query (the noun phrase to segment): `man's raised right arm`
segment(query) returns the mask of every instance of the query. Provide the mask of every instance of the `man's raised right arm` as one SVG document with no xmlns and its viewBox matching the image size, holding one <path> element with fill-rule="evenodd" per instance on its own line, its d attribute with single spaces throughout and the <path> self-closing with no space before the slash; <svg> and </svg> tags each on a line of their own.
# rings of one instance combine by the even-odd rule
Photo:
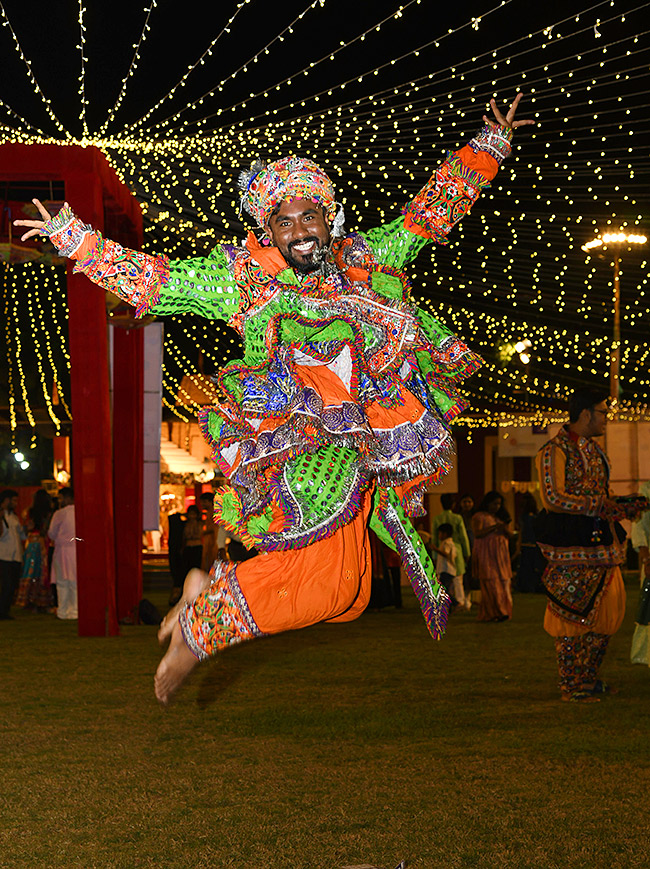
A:
<svg viewBox="0 0 650 869">
<path fill-rule="evenodd" d="M 164 315 L 191 313 L 211 319 L 228 320 L 240 307 L 240 298 L 228 259 L 221 247 L 217 247 L 209 257 L 170 261 L 166 255 L 153 255 L 129 249 L 108 239 L 78 218 L 67 204 L 52 218 L 39 200 L 33 200 L 43 220 L 38 221 L 18 220 L 14 224 L 31 228 L 22 237 L 22 241 L 37 235 L 46 235 L 61 254 L 75 260 L 74 271 L 85 274 L 92 282 L 115 294 L 136 308 L 136 317 L 148 314 Z"/>
</svg>

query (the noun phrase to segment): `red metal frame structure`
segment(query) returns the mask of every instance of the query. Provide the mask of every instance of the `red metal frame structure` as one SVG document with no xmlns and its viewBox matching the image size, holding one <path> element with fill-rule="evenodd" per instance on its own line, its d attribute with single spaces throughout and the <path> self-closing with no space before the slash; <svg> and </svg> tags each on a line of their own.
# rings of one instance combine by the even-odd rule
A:
<svg viewBox="0 0 650 869">
<path fill-rule="evenodd" d="M 142 596 L 142 562 L 141 555 L 142 521 L 143 351 L 142 330 L 135 328 L 114 328 L 114 384 L 112 421 L 109 386 L 109 362 L 105 295 L 81 275 L 74 275 L 70 263 L 66 277 L 69 312 L 69 349 L 71 358 L 72 480 L 75 489 L 79 615 L 79 636 L 118 635 L 120 618 L 130 614 Z M 124 245 L 139 248 L 142 242 L 142 218 L 140 206 L 96 147 L 6 144 L 0 146 L 0 181 L 64 181 L 66 199 L 82 219 Z"/>
</svg>

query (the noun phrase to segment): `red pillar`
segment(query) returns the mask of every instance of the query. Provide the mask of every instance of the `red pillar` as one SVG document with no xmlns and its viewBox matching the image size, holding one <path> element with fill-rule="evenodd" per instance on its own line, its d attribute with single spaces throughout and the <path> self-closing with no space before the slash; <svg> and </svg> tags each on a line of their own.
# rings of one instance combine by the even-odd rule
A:
<svg viewBox="0 0 650 869">
<path fill-rule="evenodd" d="M 84 277 L 68 273 L 69 327 L 71 395 L 73 423 L 72 478 L 75 491 L 79 614 L 78 631 L 80 636 L 116 635 L 119 631 L 116 616 L 113 512 L 112 445 L 109 400 L 105 305 L 103 295 L 92 290 Z"/>
<path fill-rule="evenodd" d="M 71 361 L 70 379 L 73 422 L 72 479 L 75 492 L 75 509 L 79 611 L 78 632 L 80 636 L 115 635 L 119 633 L 115 603 L 115 560 L 114 553 L 112 447 L 111 420 L 109 397 L 109 368 L 105 297 L 84 276 L 72 274 L 72 263 L 68 266 L 67 287 L 69 314 L 69 342 Z M 103 230 L 104 219 L 101 187 L 91 173 L 84 173 L 66 177 L 66 196 L 86 221 Z"/>
<path fill-rule="evenodd" d="M 70 376 L 73 423 L 72 479 L 75 492 L 75 509 L 79 611 L 78 632 L 80 636 L 117 635 L 119 631 L 115 600 L 115 566 L 113 504 L 112 432 L 109 393 L 109 366 L 105 296 L 82 275 L 74 275 L 69 263 L 67 285 L 69 313 Z M 104 220 L 102 189 L 92 174 L 84 173 L 66 177 L 66 197 L 84 220 L 103 230 Z"/>
<path fill-rule="evenodd" d="M 73 416 L 72 459 L 72 481 L 75 491 L 79 610 L 79 635 L 117 635 L 115 532 L 113 502 L 113 484 L 119 493 L 129 489 L 128 528 L 118 519 L 120 551 L 139 552 L 142 523 L 142 502 L 137 500 L 137 486 L 142 477 L 142 464 L 134 473 L 131 467 L 122 475 L 120 464 L 113 473 L 113 443 L 109 389 L 107 322 L 104 292 L 68 268 L 69 342 L 71 361 L 71 408 Z M 98 149 L 75 146 L 6 144 L 0 145 L 0 180 L 64 180 L 65 197 L 83 220 L 104 231 L 106 218 L 110 219 L 109 232 L 115 240 L 130 247 L 139 247 L 142 237 L 142 219 L 140 207 Z M 142 416 L 142 386 L 137 387 L 142 365 L 138 355 L 136 338 L 126 354 L 140 370 L 136 375 L 131 369 L 126 380 L 132 385 L 118 391 L 115 408 L 119 424 L 119 454 L 137 454 L 138 445 L 128 439 L 142 439 L 142 424 L 134 426 L 128 422 Z M 134 598 L 141 593 L 141 575 L 139 565 L 134 561 L 134 568 L 122 573 L 134 587 L 128 590 L 120 585 L 122 599 Z M 135 415 L 129 408 L 137 404 L 139 409 Z"/>
<path fill-rule="evenodd" d="M 124 328 L 116 325 L 113 329 L 113 465 L 115 512 L 114 519 L 116 555 L 117 616 L 121 619 L 133 613 L 142 598 L 142 514 L 143 492 L 143 330 L 139 328 Z"/>
</svg>

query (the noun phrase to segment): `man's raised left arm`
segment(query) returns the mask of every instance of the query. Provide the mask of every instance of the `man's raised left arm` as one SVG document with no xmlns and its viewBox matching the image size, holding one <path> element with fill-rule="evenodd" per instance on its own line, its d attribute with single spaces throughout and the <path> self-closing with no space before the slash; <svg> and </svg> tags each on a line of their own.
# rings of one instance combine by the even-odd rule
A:
<svg viewBox="0 0 650 869">
<path fill-rule="evenodd" d="M 467 214 L 482 191 L 495 176 L 502 162 L 510 153 L 514 130 L 521 126 L 533 124 L 534 120 L 515 120 L 515 113 L 522 96 L 520 92 L 505 116 L 499 111 L 493 98 L 490 102 L 495 121 L 484 115 L 484 127 L 462 149 L 451 153 L 412 201 L 403 209 L 403 216 L 389 224 L 371 230 L 364 235 L 377 260 L 393 267 L 400 268 L 413 259 L 426 243 L 446 244 L 447 236 L 456 224 Z"/>
</svg>

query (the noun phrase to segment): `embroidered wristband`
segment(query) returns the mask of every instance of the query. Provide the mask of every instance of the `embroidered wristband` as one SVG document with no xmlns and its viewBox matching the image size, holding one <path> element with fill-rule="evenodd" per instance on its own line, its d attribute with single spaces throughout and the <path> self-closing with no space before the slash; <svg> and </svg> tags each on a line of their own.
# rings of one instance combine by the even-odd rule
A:
<svg viewBox="0 0 650 869">
<path fill-rule="evenodd" d="M 493 127 L 489 125 L 485 125 L 469 143 L 470 147 L 475 151 L 484 151 L 488 153 L 496 160 L 499 165 L 508 157 L 512 150 L 511 143 L 513 136 L 513 130 L 509 128 L 501 126 Z"/>
<path fill-rule="evenodd" d="M 44 224 L 43 231 L 62 256 L 71 257 L 81 245 L 85 236 L 93 231 L 92 227 L 88 224 L 83 223 L 80 219 L 76 217 L 70 206 L 65 204 L 57 214 Z"/>
</svg>

